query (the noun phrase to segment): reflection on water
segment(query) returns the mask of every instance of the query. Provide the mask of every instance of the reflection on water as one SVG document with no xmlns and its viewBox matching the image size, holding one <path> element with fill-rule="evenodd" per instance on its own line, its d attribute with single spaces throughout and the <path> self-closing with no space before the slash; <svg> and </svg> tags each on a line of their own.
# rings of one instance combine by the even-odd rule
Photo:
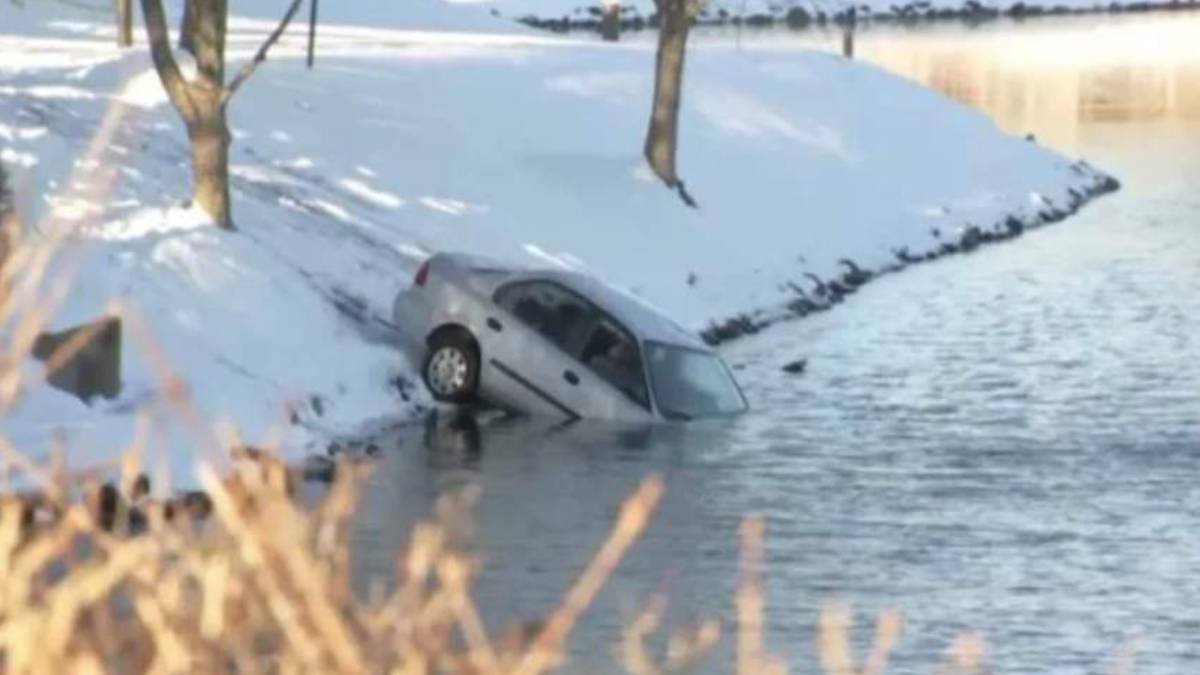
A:
<svg viewBox="0 0 1200 675">
<path fill-rule="evenodd" d="M 980 29 L 965 33 L 911 37 L 900 45 L 895 38 L 872 39 L 870 33 L 860 38 L 859 58 L 928 85 L 961 102 L 986 111 L 1002 128 L 1018 134 L 1037 129 L 1045 143 L 1069 152 L 1078 152 L 1087 141 L 1079 136 L 1091 124 L 1101 122 L 1200 122 L 1200 33 L 1200 13 L 1175 16 L 1111 17 L 1082 21 L 1056 20 L 1030 26 L 1019 40 L 1012 40 L 1012 30 Z"/>
<path fill-rule="evenodd" d="M 1018 135 L 1037 130 L 1039 140 L 1074 155 L 1090 145 L 1084 135 L 1091 124 L 1099 122 L 1149 122 L 1195 126 L 1200 120 L 1200 11 L 1165 15 L 1121 15 L 1049 18 L 1019 22 L 995 22 L 972 28 L 951 24 L 915 28 L 865 27 L 856 36 L 854 57 L 929 86 L 961 102 L 986 112 L 1003 128 Z M 813 48 L 840 54 L 842 35 L 839 31 L 774 31 L 743 34 L 740 40 L 733 29 L 698 30 L 696 45 L 740 45 L 747 49 Z"/>
<path fill-rule="evenodd" d="M 576 671 L 611 672 L 612 640 L 648 594 L 659 589 L 669 595 L 668 627 L 713 614 L 730 621 L 737 572 L 736 523 L 748 511 L 766 516 L 769 640 L 803 672 L 815 672 L 813 625 L 819 603 L 832 597 L 853 602 L 861 622 L 883 607 L 900 607 L 909 621 L 892 673 L 931 673 L 952 637 L 964 629 L 983 633 L 996 673 L 1105 673 L 1124 643 L 1137 646 L 1136 673 L 1187 673 L 1200 658 L 1200 303 L 1200 41 L 1181 42 L 1178 25 L 1200 35 L 1194 14 L 1159 17 L 1099 17 L 1011 26 L 863 33 L 857 54 L 979 106 L 1008 129 L 1089 159 L 1122 179 L 1126 188 L 1066 221 L 1001 246 L 915 268 L 868 287 L 843 307 L 730 345 L 727 352 L 755 410 L 730 425 L 627 427 L 446 416 L 397 435 L 383 454 L 364 500 L 355 538 L 357 581 L 389 576 L 409 525 L 428 514 L 438 493 L 467 484 L 480 485 L 479 542 L 488 559 L 477 592 L 491 627 L 542 615 L 553 606 L 603 538 L 620 501 L 647 472 L 663 474 L 668 488 L 658 517 L 580 626 L 572 643 Z M 793 48 L 798 34 L 779 32 L 743 41 L 746 49 Z M 728 633 L 708 672 L 728 672 L 732 656 Z M 800 377 L 782 372 L 782 364 L 807 356 L 809 367 Z"/>
</svg>

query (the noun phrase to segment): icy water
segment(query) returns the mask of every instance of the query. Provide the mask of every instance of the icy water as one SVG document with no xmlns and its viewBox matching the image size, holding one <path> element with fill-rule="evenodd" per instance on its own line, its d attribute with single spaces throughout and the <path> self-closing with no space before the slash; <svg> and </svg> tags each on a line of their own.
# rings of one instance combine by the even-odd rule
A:
<svg viewBox="0 0 1200 675">
<path fill-rule="evenodd" d="M 733 425 L 682 429 L 550 428 L 545 422 L 497 421 L 455 427 L 444 419 L 391 440 L 374 474 L 356 533 L 358 579 L 389 576 L 410 523 L 427 515 L 440 491 L 472 483 L 482 487 L 477 534 L 487 561 L 478 596 L 492 627 L 545 614 L 581 569 L 610 525 L 620 499 L 650 472 L 664 476 L 668 491 L 656 520 L 576 631 L 573 671 L 610 672 L 617 630 L 652 592 L 664 591 L 670 602 L 668 626 L 715 614 L 731 626 L 737 569 L 737 524 L 744 513 L 762 513 L 767 525 L 768 642 L 800 672 L 817 672 L 813 628 L 822 601 L 850 603 L 863 640 L 880 608 L 902 609 L 908 624 L 891 673 L 932 673 L 954 634 L 976 630 L 988 642 L 987 662 L 999 673 L 1106 673 L 1117 653 L 1133 651 L 1137 673 L 1186 673 L 1200 668 L 1200 46 L 1200 17 L 1191 13 L 904 31 L 869 31 L 857 37 L 857 56 L 933 86 L 994 116 L 1003 127 L 1105 167 L 1126 186 L 1062 223 L 1002 245 L 916 268 L 871 285 L 834 312 L 785 325 L 727 347 L 755 410 Z M 841 44 L 836 35 L 771 33 L 740 37 L 746 49 Z M 732 648 L 728 632 L 708 669 L 729 671 Z M 809 370 L 799 377 L 780 372 L 785 361 L 807 357 Z"/>
</svg>

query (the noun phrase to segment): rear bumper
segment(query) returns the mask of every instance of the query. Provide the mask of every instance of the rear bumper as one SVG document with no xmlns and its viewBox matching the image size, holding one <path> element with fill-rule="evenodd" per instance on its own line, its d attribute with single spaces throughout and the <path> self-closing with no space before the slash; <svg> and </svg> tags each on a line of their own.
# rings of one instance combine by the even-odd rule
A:
<svg viewBox="0 0 1200 675">
<path fill-rule="evenodd" d="M 427 347 L 426 340 L 429 330 L 428 325 L 432 309 L 421 288 L 410 287 L 400 292 L 394 300 L 392 310 L 392 320 L 400 336 L 399 346 L 409 359 L 415 368 L 419 368 L 424 359 Z"/>
</svg>

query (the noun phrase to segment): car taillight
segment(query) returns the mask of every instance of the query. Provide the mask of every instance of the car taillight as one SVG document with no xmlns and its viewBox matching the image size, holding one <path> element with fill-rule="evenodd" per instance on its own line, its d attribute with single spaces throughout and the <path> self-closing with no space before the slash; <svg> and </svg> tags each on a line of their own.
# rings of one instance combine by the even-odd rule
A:
<svg viewBox="0 0 1200 675">
<path fill-rule="evenodd" d="M 419 287 L 423 287 L 427 281 L 429 270 L 429 262 L 425 261 L 419 267 L 414 277 L 413 284 Z"/>
</svg>

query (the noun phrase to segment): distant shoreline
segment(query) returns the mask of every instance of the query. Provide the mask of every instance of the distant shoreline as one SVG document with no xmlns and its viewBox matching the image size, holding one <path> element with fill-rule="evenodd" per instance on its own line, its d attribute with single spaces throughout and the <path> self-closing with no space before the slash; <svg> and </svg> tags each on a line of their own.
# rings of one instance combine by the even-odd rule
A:
<svg viewBox="0 0 1200 675">
<path fill-rule="evenodd" d="M 1131 2 L 1072 7 L 1054 3 L 1043 4 L 1016 2 L 1006 7 L 988 6 L 974 0 L 969 0 L 959 7 L 935 7 L 926 1 L 919 0 L 902 5 L 893 5 L 887 11 L 873 11 L 866 6 L 831 12 L 794 7 L 774 13 L 761 12 L 736 15 L 724 10 L 702 12 L 693 25 L 705 27 L 721 27 L 738 26 L 761 28 L 781 27 L 796 30 L 834 26 L 841 27 L 871 24 L 909 26 L 954 22 L 975 26 L 1002 19 L 1019 20 L 1030 18 L 1200 10 L 1200 0 L 1170 0 L 1166 2 Z M 560 33 L 577 31 L 602 32 L 602 9 L 599 3 L 592 5 L 581 5 L 568 14 L 556 17 L 527 14 L 521 15 L 496 14 L 534 28 Z M 657 12 L 642 14 L 634 5 L 622 5 L 619 25 L 622 33 L 656 29 L 658 25 Z"/>
<path fill-rule="evenodd" d="M 812 292 L 793 286 L 794 297 L 782 306 L 743 313 L 720 321 L 713 321 L 700 333 L 704 341 L 714 346 L 756 333 L 783 320 L 800 318 L 831 309 L 858 290 L 861 286 L 881 277 L 901 271 L 913 265 L 930 262 L 949 255 L 970 253 L 981 247 L 1017 238 L 1028 231 L 1065 220 L 1099 197 L 1116 192 L 1121 188 L 1121 181 L 1081 160 L 1070 165 L 1077 176 L 1090 178 L 1092 184 L 1073 187 L 1068 190 L 1068 203 L 1064 205 L 1047 204 L 1034 214 L 1026 216 L 1014 212 L 1003 215 L 987 227 L 966 223 L 955 233 L 939 233 L 933 246 L 924 250 L 917 250 L 906 247 L 893 248 L 893 262 L 878 267 L 860 266 L 852 259 L 844 258 L 838 263 L 842 266 L 840 273 L 823 279 L 814 275 L 808 277 L 816 284 Z"/>
</svg>

